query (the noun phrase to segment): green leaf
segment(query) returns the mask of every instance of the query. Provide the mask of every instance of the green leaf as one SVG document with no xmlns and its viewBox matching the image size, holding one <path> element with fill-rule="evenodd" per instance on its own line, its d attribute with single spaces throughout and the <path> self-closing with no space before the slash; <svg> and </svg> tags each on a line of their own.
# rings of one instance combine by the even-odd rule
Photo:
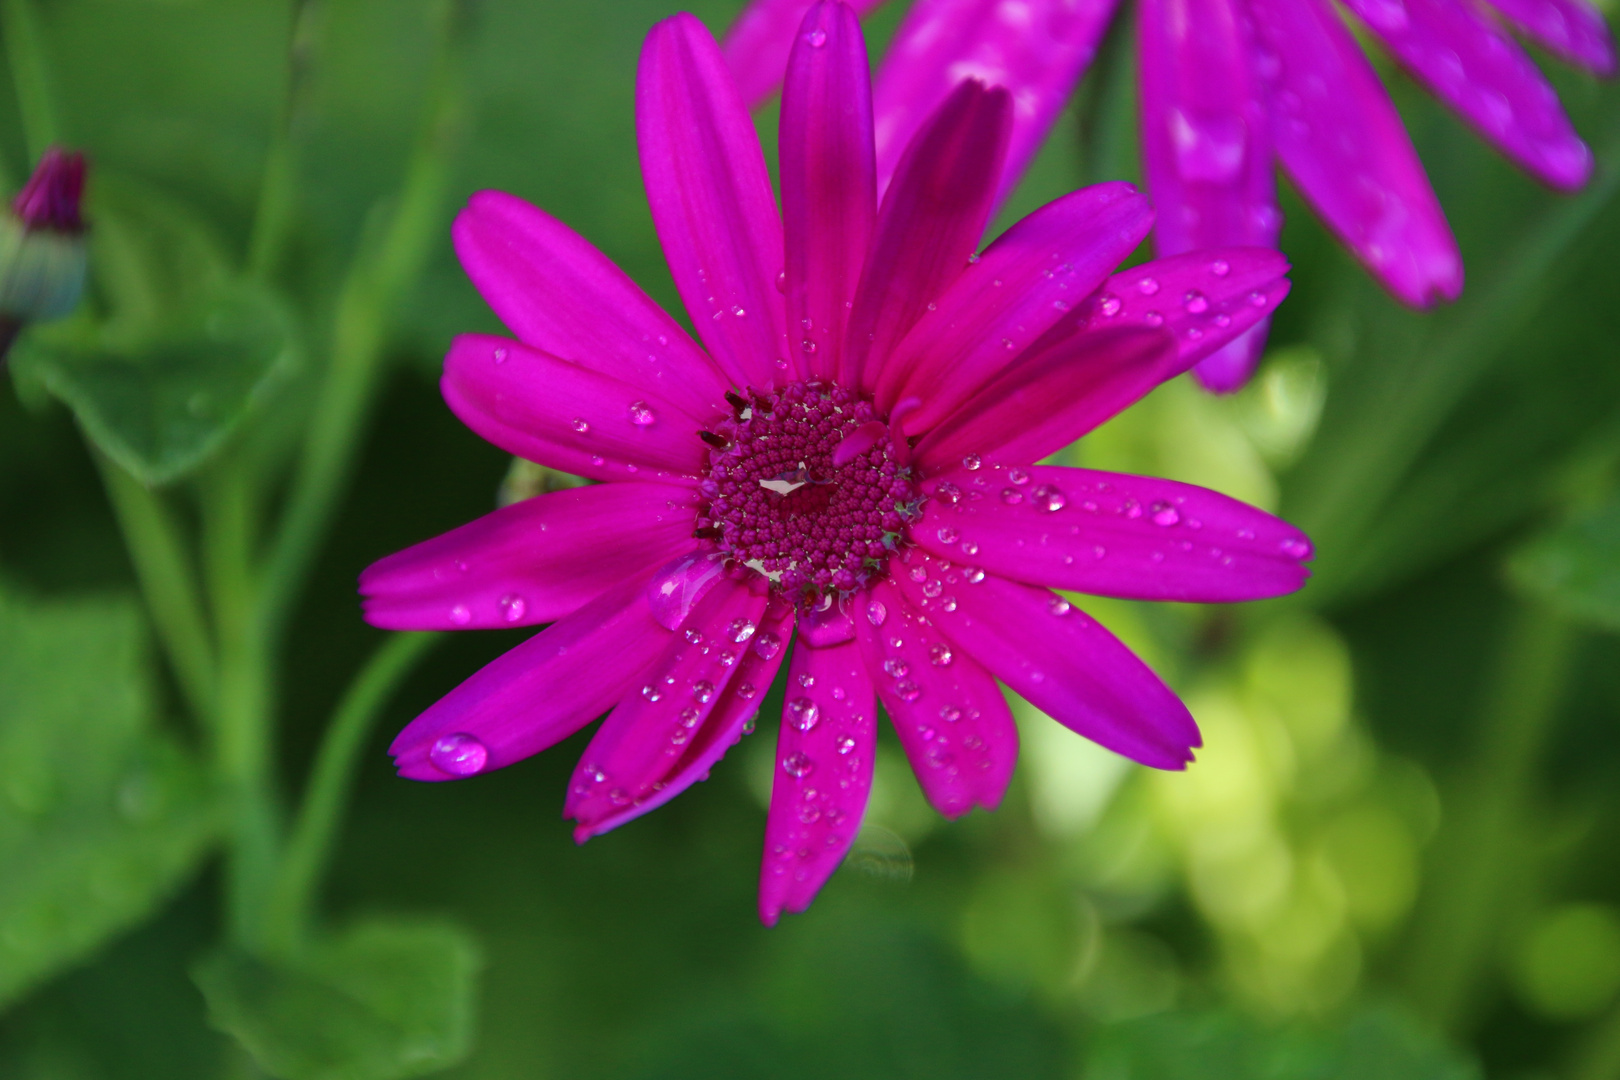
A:
<svg viewBox="0 0 1620 1080">
<path fill-rule="evenodd" d="M 464 931 L 447 924 L 398 922 L 369 919 L 287 961 L 270 962 L 232 949 L 216 953 L 199 964 L 193 974 L 208 1004 L 212 1024 L 237 1038 L 271 1075 L 288 1080 L 387 1080 L 420 1075 L 447 1067 L 463 1059 L 471 1049 L 479 953 Z"/>
<path fill-rule="evenodd" d="M 1531 541 L 1510 556 L 1508 564 L 1509 579 L 1529 597 L 1549 605 L 1569 617 L 1604 629 L 1620 630 L 1620 495 L 1614 495 L 1602 504 L 1564 525 Z"/>
<path fill-rule="evenodd" d="M 1370 1008 L 1331 1029 L 1297 1025 L 1272 1029 L 1249 1017 L 1226 1011 L 1168 1013 L 1103 1029 L 1092 1041 L 1084 1074 L 1090 1080 L 1224 1080 L 1233 1076 L 1260 1080 L 1481 1080 L 1479 1068 L 1424 1031 L 1413 1019 L 1391 1008 Z"/>
<path fill-rule="evenodd" d="M 149 729 L 150 704 L 143 675 L 141 622 L 133 603 L 107 599 L 27 605 L 0 595 L 0 867 L 0 1008 L 39 982 L 86 957 L 115 934 L 145 919 L 194 870 L 217 830 L 216 805 L 200 767 L 179 744 Z"/>
</svg>

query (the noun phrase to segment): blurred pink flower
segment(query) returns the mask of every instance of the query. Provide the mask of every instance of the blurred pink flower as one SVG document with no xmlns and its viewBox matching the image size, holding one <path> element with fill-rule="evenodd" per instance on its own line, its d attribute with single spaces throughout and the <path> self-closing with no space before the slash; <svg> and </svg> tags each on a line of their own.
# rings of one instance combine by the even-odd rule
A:
<svg viewBox="0 0 1620 1080">
<path fill-rule="evenodd" d="M 596 249 L 538 208 L 498 191 L 476 195 L 453 230 L 463 266 L 518 340 L 467 334 L 452 345 L 441 386 L 448 405 L 472 430 L 510 453 L 601 482 L 532 498 L 375 563 L 360 578 L 368 620 L 398 630 L 553 625 L 485 667 L 410 724 L 390 747 L 403 777 L 450 780 L 505 766 L 549 747 L 611 709 L 576 769 L 565 804 L 580 842 L 657 807 L 702 777 L 749 728 L 783 661 L 788 667 L 759 901 L 765 922 L 806 906 L 854 841 L 870 786 L 880 699 L 930 801 L 946 816 L 999 804 L 1016 758 L 1017 735 L 997 678 L 1083 736 L 1155 768 L 1182 769 L 1200 740 L 1191 715 L 1159 678 L 1104 629 L 1049 588 L 1176 601 L 1229 601 L 1286 594 L 1304 583 L 1310 543 L 1281 520 L 1208 490 L 1162 480 L 1035 464 L 1267 316 L 1287 291 L 1283 258 L 1268 249 L 1213 250 L 1107 274 L 1150 230 L 1149 204 L 1126 183 L 1082 189 L 1029 215 L 977 256 L 1013 120 L 1009 93 L 964 81 L 918 129 L 878 205 L 866 52 L 855 15 L 845 4 L 820 4 L 809 13 L 788 67 L 781 122 L 781 217 L 751 122 L 717 45 L 695 18 L 681 14 L 654 27 L 643 50 L 636 102 L 640 152 L 654 223 L 702 348 Z"/>
<path fill-rule="evenodd" d="M 1413 306 L 1459 295 L 1464 273 L 1454 238 L 1388 94 L 1329 0 L 1136 0 L 1141 132 L 1147 186 L 1159 212 L 1156 250 L 1161 255 L 1232 244 L 1276 246 L 1280 227 L 1272 168 L 1275 156 L 1326 223 L 1393 294 Z M 1004 193 L 1014 185 L 1086 67 L 1114 11 L 1116 0 L 916 0 L 885 58 L 874 93 L 880 191 L 916 126 L 967 76 L 1009 89 L 1016 104 Z M 1496 19 L 1473 0 L 1343 0 L 1407 69 L 1504 153 L 1543 181 L 1564 190 L 1581 186 L 1592 172 L 1592 156 L 1565 116 L 1554 90 Z M 1498 15 L 1560 57 L 1600 74 L 1613 74 L 1616 54 L 1604 17 L 1585 0 L 1489 0 Z M 780 80 L 791 30 L 809 0 L 753 0 L 726 38 L 725 51 L 749 101 L 764 97 Z M 1212 390 L 1234 390 L 1247 379 L 1264 344 L 1264 323 L 1199 365 L 1198 375 Z"/>
</svg>

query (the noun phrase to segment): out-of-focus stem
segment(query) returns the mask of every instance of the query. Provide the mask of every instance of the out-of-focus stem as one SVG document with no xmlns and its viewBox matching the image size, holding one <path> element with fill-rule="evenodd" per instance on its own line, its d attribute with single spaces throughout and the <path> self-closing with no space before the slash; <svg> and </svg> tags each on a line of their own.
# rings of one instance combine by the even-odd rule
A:
<svg viewBox="0 0 1620 1080">
<path fill-rule="evenodd" d="M 298 815 L 283 854 L 267 920 L 267 938 L 275 947 L 294 947 L 309 923 L 316 894 L 352 790 L 357 761 L 376 719 L 395 690 L 417 662 L 441 635 L 434 633 L 403 633 L 391 635 L 377 650 L 355 678 L 331 718 L 322 741 Z"/>
<path fill-rule="evenodd" d="M 268 150 L 249 247 L 248 274 L 263 281 L 275 273 L 284 251 L 293 218 L 300 158 L 299 132 L 309 100 L 311 75 L 323 5 L 321 0 L 293 0 L 285 92 Z"/>
<path fill-rule="evenodd" d="M 1078 113 L 1080 132 L 1080 173 L 1086 185 L 1133 176 L 1136 169 L 1130 151 L 1133 144 L 1131 124 L 1135 117 L 1135 77 L 1134 24 L 1126 12 L 1113 19 L 1094 61 Z"/>
<path fill-rule="evenodd" d="M 184 533 L 161 496 L 143 485 L 107 456 L 95 451 L 95 457 L 137 575 L 149 612 L 186 704 L 199 722 L 207 726 L 215 719 L 216 693 L 215 656 Z"/>
<path fill-rule="evenodd" d="M 1596 1025 L 1594 1030 L 1576 1054 L 1569 1075 L 1571 1080 L 1620 1080 L 1620 1008 L 1616 1008 Z"/>
<path fill-rule="evenodd" d="M 8 62 L 11 68 L 30 157 L 36 162 L 49 146 L 59 141 L 59 125 L 49 81 L 50 76 L 37 14 L 31 0 L 3 0 L 0 5 Z"/>
<path fill-rule="evenodd" d="M 1526 822 L 1533 812 L 1537 775 L 1572 663 L 1578 632 L 1564 617 L 1544 605 L 1522 603 L 1510 615 L 1498 660 L 1484 688 L 1479 741 L 1471 765 L 1457 778 L 1429 875 L 1430 889 L 1420 909 L 1407 977 L 1414 1002 L 1442 1027 L 1455 1032 L 1467 1028 L 1481 1002 L 1479 992 L 1497 949 L 1501 916 L 1512 900 L 1513 875 L 1526 873 Z"/>
</svg>

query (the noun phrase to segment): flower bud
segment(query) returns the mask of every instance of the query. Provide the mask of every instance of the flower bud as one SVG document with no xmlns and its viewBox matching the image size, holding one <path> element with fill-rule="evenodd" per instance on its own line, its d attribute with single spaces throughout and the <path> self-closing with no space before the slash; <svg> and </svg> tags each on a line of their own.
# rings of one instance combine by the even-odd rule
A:
<svg viewBox="0 0 1620 1080">
<path fill-rule="evenodd" d="M 71 312 L 81 296 L 86 276 L 87 260 L 80 206 L 85 174 L 83 154 L 48 148 L 28 182 L 13 201 L 9 213 L 0 214 L 0 322 L 13 333 L 25 323 L 59 318 Z"/>
</svg>

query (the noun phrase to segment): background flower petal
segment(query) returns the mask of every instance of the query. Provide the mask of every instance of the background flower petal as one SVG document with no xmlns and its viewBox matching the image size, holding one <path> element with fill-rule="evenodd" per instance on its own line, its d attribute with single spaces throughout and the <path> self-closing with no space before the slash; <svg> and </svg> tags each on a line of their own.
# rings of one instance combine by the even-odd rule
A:
<svg viewBox="0 0 1620 1080">
<path fill-rule="evenodd" d="M 756 104 L 782 83 L 792 43 L 805 15 L 817 0 L 752 0 L 738 16 L 722 40 L 721 48 L 746 103 Z M 858 15 L 874 8 L 883 0 L 845 0 Z"/>
<path fill-rule="evenodd" d="M 781 378 L 785 346 L 783 297 L 774 283 L 783 269 L 782 231 L 769 176 L 752 123 L 712 36 L 696 18 L 683 12 L 656 25 L 645 42 L 638 73 L 636 119 L 642 170 L 653 220 L 677 287 L 695 327 L 714 361 L 738 389 L 751 385 L 766 387 Z"/>
<path fill-rule="evenodd" d="M 1612 33 L 1602 11 L 1584 0 L 1487 0 L 1491 5 L 1524 33 L 1557 55 L 1601 75 L 1613 75 L 1616 69 L 1616 55 Z"/>
</svg>

